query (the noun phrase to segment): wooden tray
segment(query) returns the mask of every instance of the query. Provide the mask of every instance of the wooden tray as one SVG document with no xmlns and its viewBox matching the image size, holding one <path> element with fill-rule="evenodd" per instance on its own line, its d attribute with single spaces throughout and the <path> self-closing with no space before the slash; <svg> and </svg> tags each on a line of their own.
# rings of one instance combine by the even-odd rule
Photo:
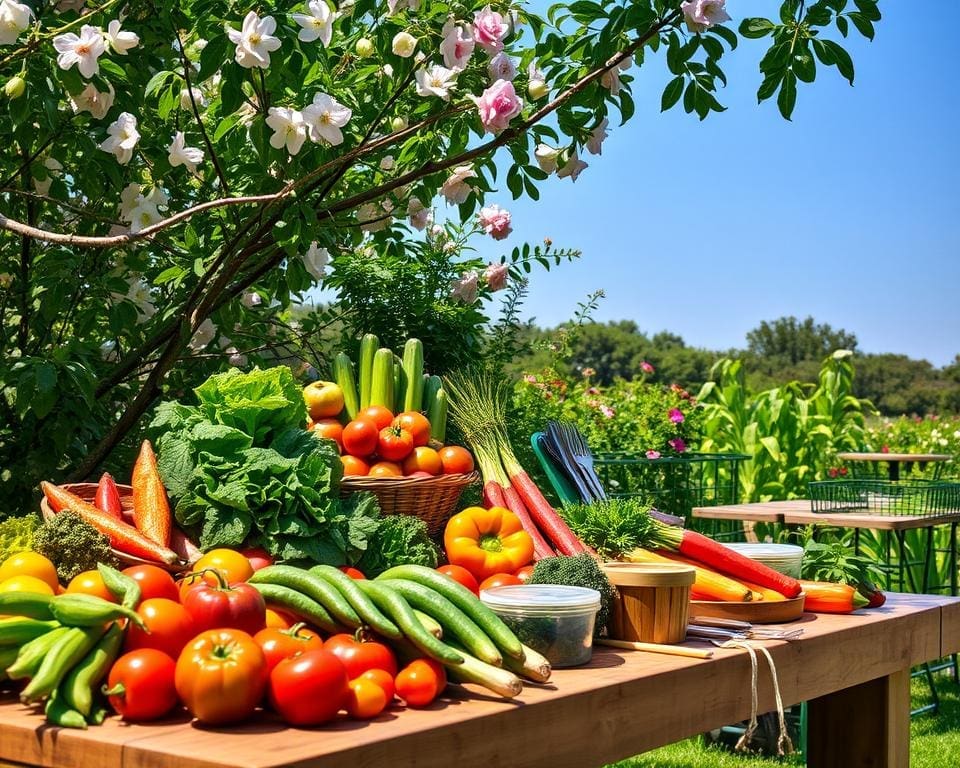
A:
<svg viewBox="0 0 960 768">
<path fill-rule="evenodd" d="M 805 598 L 805 594 L 801 593 L 797 598 L 781 601 L 731 602 L 690 600 L 690 623 L 695 624 L 698 616 L 746 621 L 756 624 L 769 624 L 790 622 L 800 618 L 803 613 Z"/>
</svg>

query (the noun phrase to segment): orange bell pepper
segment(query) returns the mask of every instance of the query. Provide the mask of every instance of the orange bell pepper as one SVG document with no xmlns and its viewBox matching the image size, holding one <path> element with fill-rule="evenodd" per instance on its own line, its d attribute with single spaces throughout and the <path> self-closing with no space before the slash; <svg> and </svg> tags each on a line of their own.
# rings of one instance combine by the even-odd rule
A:
<svg viewBox="0 0 960 768">
<path fill-rule="evenodd" d="M 470 507 L 453 516 L 447 523 L 444 533 L 444 544 L 449 563 L 464 567 L 479 581 L 498 573 L 514 573 L 532 560 L 534 553 L 533 540 L 523 528 L 519 518 L 508 509 L 496 506 L 489 509 L 478 507 Z"/>
</svg>

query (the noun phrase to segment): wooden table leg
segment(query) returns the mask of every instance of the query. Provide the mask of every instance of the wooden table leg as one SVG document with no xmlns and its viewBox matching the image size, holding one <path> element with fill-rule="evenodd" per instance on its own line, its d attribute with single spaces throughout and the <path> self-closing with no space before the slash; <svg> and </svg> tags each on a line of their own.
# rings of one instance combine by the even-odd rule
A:
<svg viewBox="0 0 960 768">
<path fill-rule="evenodd" d="M 910 669 L 903 669 L 887 677 L 877 679 L 809 701 L 807 768 L 906 768 L 909 764 Z"/>
</svg>

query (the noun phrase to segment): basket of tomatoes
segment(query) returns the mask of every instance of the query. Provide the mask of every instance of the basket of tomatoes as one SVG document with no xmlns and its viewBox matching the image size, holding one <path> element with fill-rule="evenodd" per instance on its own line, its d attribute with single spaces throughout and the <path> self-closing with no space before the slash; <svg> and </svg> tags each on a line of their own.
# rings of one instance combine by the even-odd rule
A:
<svg viewBox="0 0 960 768">
<path fill-rule="evenodd" d="M 340 448 L 344 474 L 341 484 L 341 495 L 362 491 L 372 492 L 376 497 L 384 514 L 403 514 L 416 516 L 424 520 L 432 534 L 439 534 L 456 507 L 465 487 L 480 481 L 472 455 L 463 446 L 443 445 L 431 437 L 431 425 L 427 417 L 417 411 L 402 412 L 396 415 L 384 406 L 371 406 L 358 412 L 356 417 L 343 426 L 334 419 L 324 419 L 311 425 L 314 431 L 337 442 Z"/>
</svg>

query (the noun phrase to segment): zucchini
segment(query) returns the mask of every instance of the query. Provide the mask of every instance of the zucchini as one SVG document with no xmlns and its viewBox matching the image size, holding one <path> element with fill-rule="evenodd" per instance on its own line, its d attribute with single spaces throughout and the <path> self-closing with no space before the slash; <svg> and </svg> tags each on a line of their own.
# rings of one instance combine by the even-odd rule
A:
<svg viewBox="0 0 960 768">
<path fill-rule="evenodd" d="M 344 407 L 350 420 L 355 419 L 359 411 L 359 399 L 356 386 L 352 362 L 346 353 L 340 352 L 334 358 L 331 371 L 333 380 L 340 386 L 344 396 Z"/>
<path fill-rule="evenodd" d="M 424 387 L 422 397 L 422 406 L 421 410 L 425 413 L 429 413 L 433 406 L 437 394 L 442 388 L 442 379 L 438 376 L 425 376 L 424 383 Z"/>
<path fill-rule="evenodd" d="M 302 569 L 287 565 L 269 565 L 255 572 L 247 582 L 253 584 L 272 584 L 292 589 L 321 604 L 336 621 L 352 629 L 359 629 L 364 623 L 340 591 L 323 578 Z"/>
<path fill-rule="evenodd" d="M 438 640 L 426 630 L 416 617 L 411 607 L 399 593 L 382 584 L 365 580 L 358 580 L 357 584 L 377 605 L 393 619 L 403 632 L 406 638 L 422 653 L 446 665 L 458 665 L 463 663 L 463 655 Z"/>
<path fill-rule="evenodd" d="M 403 356 L 403 369 L 405 374 L 406 386 L 403 401 L 402 411 L 421 411 L 422 405 L 424 383 L 423 376 L 423 363 L 424 355 L 422 342 L 415 338 L 411 338 L 406 341 Z"/>
<path fill-rule="evenodd" d="M 523 647 L 511 629 L 487 606 L 483 603 L 469 590 L 450 578 L 430 568 L 416 565 L 401 565 L 389 569 L 379 576 L 378 579 L 402 579 L 417 582 L 433 589 L 452 603 L 471 618 L 497 646 L 503 654 L 518 659 L 523 659 L 524 653 Z"/>
<path fill-rule="evenodd" d="M 375 334 L 366 334 L 361 338 L 359 356 L 359 406 L 361 410 L 367 408 L 370 404 L 374 355 L 379 345 L 379 340 Z"/>
<path fill-rule="evenodd" d="M 296 590 L 274 584 L 262 583 L 253 585 L 261 594 L 268 606 L 274 605 L 283 610 L 290 612 L 327 632 L 336 633 L 344 631 L 336 622 L 323 605 Z"/>
<path fill-rule="evenodd" d="M 446 636 L 451 636 L 461 643 L 472 654 L 488 664 L 502 665 L 502 657 L 495 645 L 476 623 L 450 601 L 431 588 L 417 582 L 400 579 L 378 579 L 377 583 L 382 583 L 399 593 L 414 609 L 422 611 L 432 617 L 440 623 Z"/>
<path fill-rule="evenodd" d="M 469 655 L 461 649 L 457 648 L 463 654 L 464 660 L 463 664 L 453 667 L 449 667 L 449 678 L 456 682 L 464 682 L 478 684 L 505 698 L 513 698 L 521 692 L 523 687 L 522 680 L 511 671 L 491 665 Z"/>
<path fill-rule="evenodd" d="M 371 388 L 369 405 L 381 405 L 392 412 L 394 405 L 394 353 L 385 347 L 377 350 L 374 356 Z"/>
<path fill-rule="evenodd" d="M 323 579 L 339 590 L 344 597 L 352 606 L 360 618 L 376 632 L 389 639 L 399 639 L 402 635 L 401 631 L 388 617 L 384 615 L 356 584 L 354 580 L 335 567 L 328 565 L 318 565 L 310 569 L 310 573 Z"/>
<path fill-rule="evenodd" d="M 425 613 L 416 609 L 413 609 L 414 614 L 426 631 L 431 634 L 439 640 L 443 640 L 443 630 L 441 625 L 432 617 Z"/>
<path fill-rule="evenodd" d="M 550 662 L 541 654 L 528 646 L 523 645 L 524 657 L 522 661 L 509 656 L 505 657 L 504 664 L 505 668 L 526 679 L 539 683 L 544 683 L 548 681 L 551 675 L 552 669 Z"/>
<path fill-rule="evenodd" d="M 431 425 L 431 439 L 444 443 L 445 439 L 447 416 L 448 400 L 445 390 L 440 389 L 436 394 L 427 417 Z"/>
<path fill-rule="evenodd" d="M 407 378 L 400 358 L 395 357 L 393 365 L 393 376 L 394 380 L 393 393 L 393 406 L 390 410 L 394 413 L 400 413 L 403 409 L 403 404 L 407 387 Z"/>
</svg>

